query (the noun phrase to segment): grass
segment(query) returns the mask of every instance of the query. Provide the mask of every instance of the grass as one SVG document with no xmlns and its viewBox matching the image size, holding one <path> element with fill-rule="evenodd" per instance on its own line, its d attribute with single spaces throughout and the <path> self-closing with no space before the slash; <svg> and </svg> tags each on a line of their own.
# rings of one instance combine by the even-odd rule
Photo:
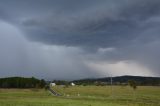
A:
<svg viewBox="0 0 160 106">
<path fill-rule="evenodd" d="M 0 106 L 160 106 L 160 87 L 154 87 L 150 86 L 144 87 L 140 87 L 135 91 L 131 88 L 127 86 L 126 87 L 118 86 L 113 86 L 112 91 L 114 92 L 111 92 L 111 87 L 109 86 L 102 86 L 104 87 L 98 86 L 81 86 L 69 87 L 67 88 L 59 86 L 56 86 L 52 88 L 65 96 L 60 97 L 56 97 L 54 96 L 49 92 L 42 89 L 0 89 Z"/>
</svg>

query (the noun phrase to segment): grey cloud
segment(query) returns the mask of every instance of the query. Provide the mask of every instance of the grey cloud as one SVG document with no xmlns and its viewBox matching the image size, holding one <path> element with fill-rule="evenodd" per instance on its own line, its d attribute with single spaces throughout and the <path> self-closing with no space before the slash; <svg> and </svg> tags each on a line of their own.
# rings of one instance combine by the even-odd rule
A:
<svg viewBox="0 0 160 106">
<path fill-rule="evenodd" d="M 100 61 L 115 62 L 128 60 L 132 60 L 138 63 L 142 64 L 150 69 L 155 74 L 159 76 L 160 75 L 159 68 L 159 60 L 156 58 L 159 57 L 160 51 L 159 45 L 160 39 L 159 32 L 160 34 L 160 1 L 158 0 L 113 0 L 84 0 L 80 1 L 70 0 L 44 0 L 39 0 L 35 1 L 29 0 L 26 1 L 22 0 L 15 0 L 11 1 L 7 0 L 1 0 L 0 18 L 10 23 L 20 29 L 28 40 L 27 42 L 38 43 L 42 44 L 38 50 L 39 45 L 34 48 L 28 50 L 32 45 L 27 46 L 28 56 L 24 59 L 22 54 L 26 54 L 26 51 L 18 51 L 22 56 L 19 61 L 25 60 L 30 62 L 22 62 L 21 66 L 25 66 L 21 69 L 36 70 L 42 70 L 38 72 L 33 71 L 35 75 L 43 75 L 43 70 L 48 69 L 47 74 L 52 76 L 54 72 L 58 73 L 57 78 L 63 78 L 64 76 L 60 74 L 64 72 L 66 79 L 70 73 L 74 73 L 74 70 L 78 70 L 71 77 L 87 77 L 86 72 L 90 77 L 99 75 L 98 71 L 95 73 L 90 70 L 85 64 L 85 61 Z M 56 46 L 61 51 L 57 51 L 60 53 L 59 58 L 56 58 L 57 54 L 54 54 L 57 50 L 53 50 L 46 51 L 41 48 L 42 45 L 49 46 Z M 84 52 L 79 52 L 72 48 L 78 48 Z M 73 67 L 65 60 L 69 60 L 69 63 L 74 63 Z M 54 65 L 56 71 L 51 71 Z M 110 49 L 108 48 L 114 48 L 114 50 L 107 51 Z M 64 68 L 59 65 L 59 64 L 63 64 Z M 17 64 L 13 64 L 14 68 Z M 17 55 L 17 52 L 12 54 Z M 51 60 L 55 58 L 55 61 Z M 98 51 L 100 49 L 103 51 Z M 27 68 L 26 63 L 28 66 Z"/>
<path fill-rule="evenodd" d="M 71 47 L 55 46 L 43 45 L 40 43 L 33 43 L 29 42 L 24 38 L 23 33 L 22 33 L 15 27 L 10 24 L 6 23 L 7 22 L 0 21 L 0 30 L 1 28 L 0 35 L 0 51 L 1 49 L 0 56 L 0 77 L 18 76 L 22 76 L 29 77 L 34 76 L 39 78 L 43 78 L 51 80 L 56 79 L 65 79 L 70 80 L 74 79 L 91 77 L 95 77 L 99 73 L 93 72 L 87 67 L 85 65 L 81 59 L 79 55 L 83 53 L 83 51 L 77 48 Z"/>
<path fill-rule="evenodd" d="M 98 47 L 117 46 L 125 44 L 133 40 L 137 37 L 142 36 L 136 33 L 140 33 L 145 30 L 146 30 L 146 27 L 150 27 L 148 25 L 144 25 L 143 23 L 150 18 L 159 15 L 160 11 L 159 12 L 160 8 L 159 6 L 160 2 L 156 0 L 152 1 L 148 0 L 147 1 L 141 0 L 143 1 L 138 1 L 130 2 L 126 0 L 122 0 L 124 1 L 116 3 L 114 0 L 113 2 L 109 1 L 110 4 L 115 4 L 110 6 L 107 4 L 108 2 L 101 2 L 105 4 L 98 5 L 95 8 L 96 4 L 85 10 L 81 9 L 77 11 L 77 13 L 74 12 L 73 14 L 70 12 L 64 13 L 50 13 L 50 15 L 44 16 L 40 17 L 42 18 L 37 17 L 29 19 L 27 19 L 23 21 L 24 29 L 29 31 L 30 33 L 29 39 L 49 44 L 65 45 L 72 46 L 87 46 Z M 79 4 L 74 4 L 77 5 Z"/>
</svg>

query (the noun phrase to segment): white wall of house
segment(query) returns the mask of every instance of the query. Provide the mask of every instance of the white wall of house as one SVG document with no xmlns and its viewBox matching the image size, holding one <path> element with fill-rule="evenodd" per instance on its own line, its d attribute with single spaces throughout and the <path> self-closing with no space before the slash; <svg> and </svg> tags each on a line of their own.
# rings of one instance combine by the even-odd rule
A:
<svg viewBox="0 0 160 106">
<path fill-rule="evenodd" d="M 73 83 L 71 83 L 71 86 L 75 86 L 75 84 Z"/>
<path fill-rule="evenodd" d="M 56 83 L 50 83 L 50 86 L 56 86 Z"/>
</svg>

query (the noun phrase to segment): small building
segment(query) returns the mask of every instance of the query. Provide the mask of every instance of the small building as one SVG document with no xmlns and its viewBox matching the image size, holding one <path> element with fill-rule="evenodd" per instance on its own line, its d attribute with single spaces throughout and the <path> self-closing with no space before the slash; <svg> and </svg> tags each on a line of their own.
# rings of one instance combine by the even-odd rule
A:
<svg viewBox="0 0 160 106">
<path fill-rule="evenodd" d="M 50 86 L 56 86 L 56 83 L 50 83 Z"/>
<path fill-rule="evenodd" d="M 71 86 L 75 86 L 75 85 L 72 81 Z"/>
</svg>

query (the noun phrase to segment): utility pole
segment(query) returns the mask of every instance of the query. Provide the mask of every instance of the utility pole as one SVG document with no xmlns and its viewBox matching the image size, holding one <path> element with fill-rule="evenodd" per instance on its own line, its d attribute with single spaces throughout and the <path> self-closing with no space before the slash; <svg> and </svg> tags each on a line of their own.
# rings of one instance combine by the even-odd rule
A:
<svg viewBox="0 0 160 106">
<path fill-rule="evenodd" d="M 111 87 L 111 97 L 112 95 L 112 90 L 113 90 L 112 86 L 113 84 L 112 75 L 111 75 L 110 79 L 111 83 L 110 81 Z"/>
<path fill-rule="evenodd" d="M 113 86 L 112 88 L 113 82 L 112 75 L 111 74 L 107 74 L 110 76 L 107 77 L 111 80 L 110 81 L 111 93 L 110 91 L 111 95 L 112 97 L 113 91 Z"/>
</svg>

